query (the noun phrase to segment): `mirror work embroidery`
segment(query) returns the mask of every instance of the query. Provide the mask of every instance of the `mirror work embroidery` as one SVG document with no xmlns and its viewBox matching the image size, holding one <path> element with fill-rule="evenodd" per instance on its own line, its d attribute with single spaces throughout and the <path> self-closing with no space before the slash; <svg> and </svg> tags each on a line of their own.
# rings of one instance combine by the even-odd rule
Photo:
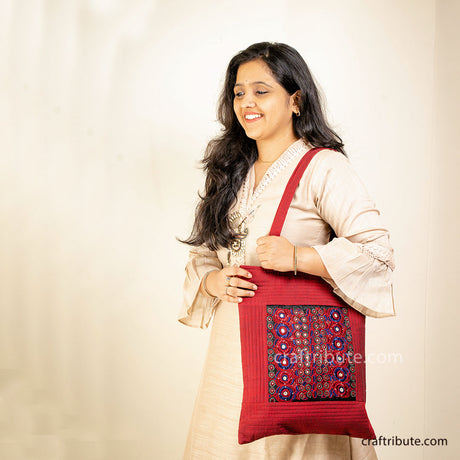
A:
<svg viewBox="0 0 460 460">
<path fill-rule="evenodd" d="M 268 305 L 266 318 L 267 324 L 268 384 L 268 402 L 305 401 L 356 401 L 356 376 L 351 329 L 347 307 L 335 307 L 303 305 L 288 306 L 276 305 Z"/>
</svg>

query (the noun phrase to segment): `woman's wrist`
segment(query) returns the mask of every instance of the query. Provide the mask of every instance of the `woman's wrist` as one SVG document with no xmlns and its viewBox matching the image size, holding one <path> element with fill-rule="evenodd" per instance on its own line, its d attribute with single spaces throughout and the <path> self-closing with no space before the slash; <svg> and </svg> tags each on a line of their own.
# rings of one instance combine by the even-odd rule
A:
<svg viewBox="0 0 460 460">
<path fill-rule="evenodd" d="M 321 258 L 318 253 L 314 248 L 310 247 L 297 247 L 297 270 L 309 274 L 326 278 L 330 278 L 330 275 L 327 270 Z"/>
<path fill-rule="evenodd" d="M 202 279 L 200 286 L 200 289 L 203 294 L 207 297 L 211 298 L 215 298 L 217 296 L 215 296 L 209 292 L 206 282 L 207 282 L 208 274 L 209 276 L 212 272 L 219 271 L 219 269 L 214 269 L 207 272 Z"/>
</svg>

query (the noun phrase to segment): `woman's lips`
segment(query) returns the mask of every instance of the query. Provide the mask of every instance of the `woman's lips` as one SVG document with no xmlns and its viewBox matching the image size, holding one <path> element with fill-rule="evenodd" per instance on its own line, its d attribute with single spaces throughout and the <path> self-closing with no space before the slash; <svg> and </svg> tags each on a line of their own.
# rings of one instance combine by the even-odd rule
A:
<svg viewBox="0 0 460 460">
<path fill-rule="evenodd" d="M 261 119 L 263 116 L 262 114 L 253 112 L 249 112 L 244 114 L 244 119 L 246 123 L 252 123 L 257 121 Z"/>
</svg>

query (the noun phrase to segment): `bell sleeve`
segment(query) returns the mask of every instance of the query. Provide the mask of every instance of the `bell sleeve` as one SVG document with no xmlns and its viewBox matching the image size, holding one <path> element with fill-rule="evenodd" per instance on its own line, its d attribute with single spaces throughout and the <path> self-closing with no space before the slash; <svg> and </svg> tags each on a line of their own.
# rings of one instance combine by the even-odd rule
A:
<svg viewBox="0 0 460 460">
<path fill-rule="evenodd" d="M 201 292 L 200 285 L 203 278 L 206 273 L 214 269 L 221 269 L 222 265 L 217 256 L 216 252 L 210 250 L 204 246 L 200 246 L 192 249 L 189 253 L 189 259 L 185 268 L 184 295 L 182 307 L 177 319 L 180 322 L 191 327 L 198 327 L 203 329 L 208 327 L 212 318 L 214 312 L 220 300 L 219 298 L 212 298 L 205 295 Z"/>
<path fill-rule="evenodd" d="M 320 256 L 330 276 L 324 279 L 332 286 L 335 293 L 351 306 L 367 316 L 379 318 L 395 315 L 392 276 L 395 268 L 393 250 L 390 243 L 388 230 L 381 224 L 380 213 L 369 196 L 365 187 L 345 156 L 338 152 L 327 150 L 315 163 L 311 185 L 314 202 L 320 216 L 334 230 L 336 237 L 327 244 L 313 246 Z"/>
</svg>

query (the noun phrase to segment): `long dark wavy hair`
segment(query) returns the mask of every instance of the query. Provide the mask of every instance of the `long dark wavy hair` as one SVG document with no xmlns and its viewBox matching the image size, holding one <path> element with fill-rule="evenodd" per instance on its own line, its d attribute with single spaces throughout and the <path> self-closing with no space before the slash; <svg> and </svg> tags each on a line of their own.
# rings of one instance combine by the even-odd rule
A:
<svg viewBox="0 0 460 460">
<path fill-rule="evenodd" d="M 247 137 L 244 130 L 238 121 L 233 108 L 234 87 L 239 66 L 252 60 L 259 59 L 265 62 L 278 82 L 291 95 L 300 90 L 300 99 L 297 101 L 301 116 L 297 117 L 293 113 L 293 125 L 296 136 L 305 140 L 315 147 L 331 148 L 345 154 L 341 138 L 330 127 L 323 112 L 320 96 L 310 71 L 303 58 L 294 48 L 282 43 L 261 42 L 252 45 L 235 55 L 231 60 L 227 68 L 224 86 L 220 96 L 217 111 L 218 120 L 223 126 L 222 133 L 210 141 L 206 149 L 202 164 L 206 175 L 204 196 L 199 194 L 200 201 L 196 209 L 194 225 L 189 237 L 181 242 L 194 246 L 204 245 L 213 251 L 227 246 L 234 236 L 229 220 L 229 210 L 250 168 L 259 157 L 255 141 Z"/>
</svg>

